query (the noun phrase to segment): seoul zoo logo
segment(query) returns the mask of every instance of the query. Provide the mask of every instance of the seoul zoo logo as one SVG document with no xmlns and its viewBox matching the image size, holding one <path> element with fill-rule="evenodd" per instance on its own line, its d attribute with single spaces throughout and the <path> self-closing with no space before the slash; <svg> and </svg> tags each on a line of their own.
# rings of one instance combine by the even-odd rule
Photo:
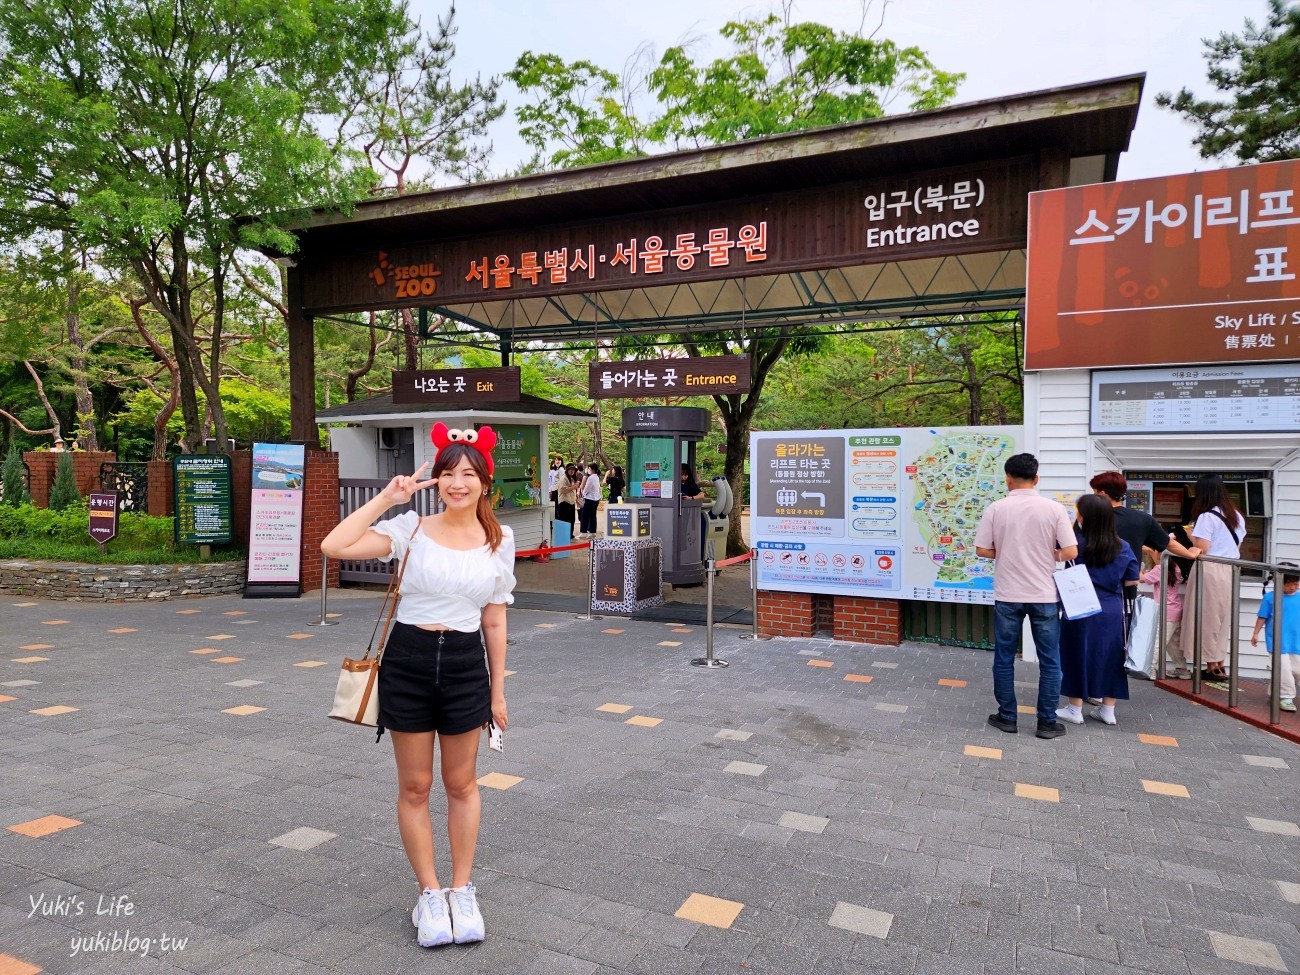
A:
<svg viewBox="0 0 1300 975">
<path fill-rule="evenodd" d="M 396 265 L 391 262 L 387 253 L 380 251 L 377 264 L 368 275 L 378 288 L 386 287 L 390 281 L 396 286 L 395 298 L 409 298 L 430 297 L 437 292 L 438 278 L 443 273 L 431 262 L 408 265 Z"/>
</svg>

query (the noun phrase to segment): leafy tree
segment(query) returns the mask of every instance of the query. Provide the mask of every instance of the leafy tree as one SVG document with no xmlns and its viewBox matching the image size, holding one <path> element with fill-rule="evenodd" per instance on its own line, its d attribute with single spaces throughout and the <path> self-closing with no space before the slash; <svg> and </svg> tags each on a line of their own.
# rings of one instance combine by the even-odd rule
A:
<svg viewBox="0 0 1300 975">
<path fill-rule="evenodd" d="M 21 450 L 16 443 L 11 443 L 0 471 L 0 505 L 17 506 L 27 502 L 29 498 L 23 475 L 23 463 Z"/>
<path fill-rule="evenodd" d="M 1226 96 L 1223 100 L 1200 99 L 1186 87 L 1176 93 L 1159 93 L 1156 103 L 1181 115 L 1200 130 L 1193 141 L 1204 158 L 1218 158 L 1232 153 L 1241 163 L 1274 161 L 1300 157 L 1300 5 L 1282 0 L 1269 0 L 1269 20 L 1261 27 L 1248 18 L 1241 34 L 1222 32 L 1217 39 L 1203 41 L 1209 81 Z"/>
<path fill-rule="evenodd" d="M 76 482 L 72 458 L 69 453 L 65 452 L 58 455 L 54 481 L 51 487 L 48 507 L 52 510 L 63 510 L 79 503 L 81 498 Z"/>
<path fill-rule="evenodd" d="M 295 244 L 277 223 L 294 207 L 341 205 L 362 195 L 373 177 L 316 131 L 317 121 L 346 112 L 364 88 L 372 69 L 408 30 L 404 8 L 395 0 L 230 0 L 68 0 L 55 6 L 0 0 L 0 170 L 0 233 L 14 241 L 44 232 L 64 232 L 103 255 L 106 264 L 130 269 L 141 292 L 167 323 L 179 373 L 180 406 L 191 446 L 203 433 L 197 393 L 205 393 L 218 440 L 228 436 L 219 394 L 225 315 L 233 255 L 239 246 L 267 245 L 288 252 Z M 197 330 L 201 312 L 207 312 L 210 344 L 204 349 Z M 196 305 L 203 288 L 211 294 L 206 310 Z"/>
<path fill-rule="evenodd" d="M 537 164 L 564 167 L 611 161 L 665 149 L 697 147 L 878 117 L 900 96 L 912 110 L 933 108 L 952 100 L 964 75 L 938 70 L 918 47 L 901 48 L 890 40 L 835 31 L 821 24 L 790 22 L 775 15 L 728 23 L 720 31 L 731 53 L 708 62 L 697 62 L 685 46 L 670 47 L 654 66 L 637 76 L 638 61 L 623 78 L 584 60 L 567 64 L 553 55 L 525 52 L 507 74 L 529 101 L 516 110 L 523 137 L 535 151 Z M 788 353 L 815 350 L 816 342 L 789 326 L 769 333 L 718 332 L 705 341 L 683 343 L 688 351 L 726 351 L 751 357 L 753 388 L 746 396 L 713 396 L 727 428 L 725 475 L 739 498 L 750 427 L 769 371 Z M 739 519 L 733 520 L 727 553 L 744 552 Z M 637 94 L 643 90 L 654 103 L 646 116 L 637 115 Z"/>
</svg>

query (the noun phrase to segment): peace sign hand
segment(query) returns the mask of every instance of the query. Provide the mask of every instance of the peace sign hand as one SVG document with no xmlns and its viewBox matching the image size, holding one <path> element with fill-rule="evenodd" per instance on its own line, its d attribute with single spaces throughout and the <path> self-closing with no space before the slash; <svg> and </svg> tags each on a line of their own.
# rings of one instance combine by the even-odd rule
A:
<svg viewBox="0 0 1300 975">
<path fill-rule="evenodd" d="M 392 506 L 406 504 L 418 492 L 436 484 L 436 480 L 419 480 L 430 466 L 427 461 L 411 476 L 399 475 L 393 478 L 380 494 Z"/>
</svg>

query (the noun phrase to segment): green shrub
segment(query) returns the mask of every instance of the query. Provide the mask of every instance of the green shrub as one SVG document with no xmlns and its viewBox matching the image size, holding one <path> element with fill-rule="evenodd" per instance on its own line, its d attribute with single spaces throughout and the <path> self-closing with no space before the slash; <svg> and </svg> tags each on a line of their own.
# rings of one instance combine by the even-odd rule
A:
<svg viewBox="0 0 1300 975">
<path fill-rule="evenodd" d="M 29 497 L 23 478 L 23 463 L 21 451 L 16 443 L 11 443 L 0 471 L 0 505 L 9 506 L 18 506 L 28 501 Z"/>
<path fill-rule="evenodd" d="M 49 504 L 50 509 L 57 510 L 62 510 L 74 505 L 82 500 L 76 484 L 72 458 L 67 452 L 60 454 L 57 461 L 55 479 L 50 491 Z"/>
<path fill-rule="evenodd" d="M 174 545 L 173 518 L 126 512 L 120 514 L 118 535 L 109 543 L 107 557 L 101 557 L 98 544 L 90 537 L 88 506 L 84 500 L 62 510 L 40 508 L 28 503 L 16 507 L 0 506 L 0 558 L 53 559 L 71 561 L 128 563 L 137 561 L 154 564 L 198 562 L 198 547 Z M 243 557 L 238 549 L 214 549 L 214 557 L 222 560 Z"/>
</svg>

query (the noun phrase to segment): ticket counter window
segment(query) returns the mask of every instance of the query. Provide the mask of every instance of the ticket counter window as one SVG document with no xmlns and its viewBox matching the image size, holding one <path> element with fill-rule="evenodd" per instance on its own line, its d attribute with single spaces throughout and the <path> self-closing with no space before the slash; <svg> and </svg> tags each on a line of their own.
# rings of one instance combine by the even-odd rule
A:
<svg viewBox="0 0 1300 975">
<path fill-rule="evenodd" d="M 676 494 L 679 466 L 674 457 L 674 436 L 649 436 L 639 435 L 630 438 L 627 495 L 628 499 L 653 498 L 672 498 Z"/>
<path fill-rule="evenodd" d="M 1180 473 L 1177 479 L 1163 480 L 1149 472 L 1124 472 L 1130 488 L 1126 504 L 1147 512 L 1169 531 L 1177 524 L 1188 525 L 1197 482 L 1201 474 Z M 1209 471 L 1223 477 L 1230 498 L 1246 518 L 1246 536 L 1240 547 L 1243 561 L 1267 562 L 1269 536 L 1272 525 L 1271 501 L 1273 485 L 1270 478 L 1260 477 L 1257 473 L 1247 474 Z M 1251 570 L 1243 570 L 1244 575 L 1259 575 Z"/>
</svg>

